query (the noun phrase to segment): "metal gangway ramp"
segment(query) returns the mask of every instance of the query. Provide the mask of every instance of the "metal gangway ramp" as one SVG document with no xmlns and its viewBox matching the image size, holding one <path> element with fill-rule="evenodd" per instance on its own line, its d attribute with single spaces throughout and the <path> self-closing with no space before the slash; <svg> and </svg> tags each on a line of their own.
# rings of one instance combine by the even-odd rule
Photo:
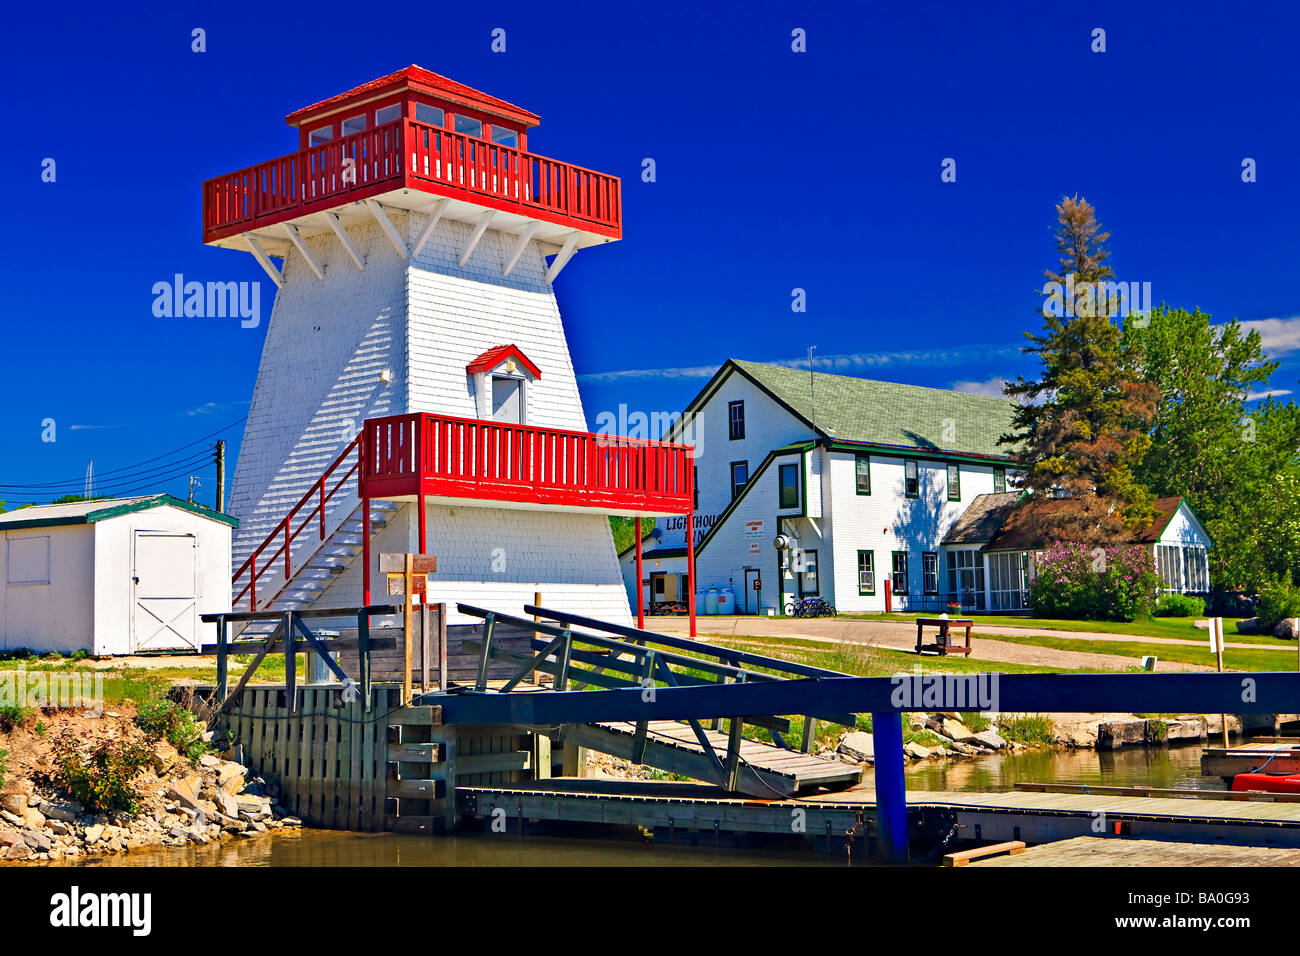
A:
<svg viewBox="0 0 1300 956">
<path fill-rule="evenodd" d="M 728 791 L 768 799 L 821 790 L 842 790 L 861 783 L 862 767 L 811 753 L 817 719 L 854 726 L 855 715 L 817 711 L 803 716 L 799 749 L 786 742 L 793 730 L 789 718 L 773 713 L 727 713 L 727 689 L 740 685 L 850 677 L 841 673 L 531 605 L 523 609 L 535 618 L 518 617 L 462 603 L 459 612 L 482 620 L 482 639 L 464 643 L 479 654 L 478 678 L 473 687 L 448 687 L 447 694 L 522 695 L 590 689 L 619 690 L 652 701 L 658 689 L 706 685 L 716 689 L 717 710 L 680 719 L 584 722 L 578 720 L 531 728 L 540 734 L 681 776 L 713 783 Z M 500 641 L 497 630 L 505 625 L 512 633 L 532 632 L 526 643 Z M 488 680 L 494 663 L 511 665 L 514 671 L 506 680 Z M 744 726 L 765 729 L 772 742 L 744 737 Z M 427 694 L 414 703 L 436 703 L 447 698 L 442 694 Z"/>
</svg>

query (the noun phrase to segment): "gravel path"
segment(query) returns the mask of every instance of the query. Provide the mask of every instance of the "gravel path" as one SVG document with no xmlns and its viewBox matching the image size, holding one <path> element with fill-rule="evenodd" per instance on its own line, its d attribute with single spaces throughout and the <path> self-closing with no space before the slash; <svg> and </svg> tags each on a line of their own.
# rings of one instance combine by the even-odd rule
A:
<svg viewBox="0 0 1300 956">
<path fill-rule="evenodd" d="M 897 650 L 914 650 L 916 625 L 906 622 L 834 618 L 812 619 L 767 618 L 747 616 L 709 616 L 699 618 L 697 629 L 701 636 L 796 638 L 824 643 L 866 643 Z M 981 635 L 1018 635 L 1043 633 L 1042 629 L 1020 628 L 1004 626 L 982 626 L 977 623 L 972 634 L 972 658 L 999 662 L 1067 669 L 1124 670 L 1139 663 L 1141 658 L 1016 644 L 992 639 Z M 1198 642 L 1069 631 L 1049 631 L 1051 637 L 1121 641 L 1140 640 L 1162 643 L 1193 644 Z M 647 629 L 683 635 L 690 629 L 686 617 L 659 617 L 647 620 Z M 1212 671 L 1212 666 L 1168 662 L 1163 669 L 1183 671 Z"/>
</svg>

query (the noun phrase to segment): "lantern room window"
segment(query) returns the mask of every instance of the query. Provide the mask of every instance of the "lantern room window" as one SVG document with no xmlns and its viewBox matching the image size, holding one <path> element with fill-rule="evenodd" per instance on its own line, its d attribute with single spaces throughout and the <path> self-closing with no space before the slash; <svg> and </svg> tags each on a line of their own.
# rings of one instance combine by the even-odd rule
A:
<svg viewBox="0 0 1300 956">
<path fill-rule="evenodd" d="M 482 138 L 483 132 L 483 126 L 482 121 L 460 115 L 454 115 L 454 132 L 470 135 L 475 137 Z"/>
<path fill-rule="evenodd" d="M 504 127 L 496 126 L 491 126 L 491 136 L 492 142 L 514 148 L 517 148 L 519 144 L 519 137 L 516 131 Z"/>
<path fill-rule="evenodd" d="M 438 127 L 445 127 L 445 114 L 444 110 L 438 107 L 422 103 L 416 103 L 415 115 L 418 122 Z"/>
<path fill-rule="evenodd" d="M 333 130 L 332 126 L 326 126 L 321 128 L 310 131 L 308 138 L 308 145 L 313 146 L 320 145 L 333 139 Z"/>
<path fill-rule="evenodd" d="M 378 126 L 393 122 L 401 118 L 402 112 L 400 103 L 381 108 L 375 112 L 375 125 Z"/>
<path fill-rule="evenodd" d="M 341 135 L 345 136 L 363 131 L 366 127 L 366 117 L 364 114 L 343 120 L 341 127 Z"/>
</svg>

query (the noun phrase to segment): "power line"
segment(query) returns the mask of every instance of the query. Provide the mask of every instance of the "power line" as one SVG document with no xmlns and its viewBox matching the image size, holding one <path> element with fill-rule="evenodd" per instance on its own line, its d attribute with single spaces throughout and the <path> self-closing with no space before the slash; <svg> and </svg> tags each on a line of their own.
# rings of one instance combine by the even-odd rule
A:
<svg viewBox="0 0 1300 956">
<path fill-rule="evenodd" d="M 124 479 L 132 479 L 138 476 L 132 473 L 143 466 L 168 459 L 196 445 L 223 433 L 246 420 L 246 416 L 225 425 L 211 433 L 163 454 L 123 467 L 99 473 L 96 478 L 97 485 L 112 484 L 101 481 L 104 477 L 117 475 Z M 71 488 L 74 492 L 78 488 L 84 487 L 85 477 L 50 482 L 27 484 L 0 484 L 0 494 L 10 490 L 21 492 L 42 493 L 47 489 L 56 494 L 61 489 Z M 158 467 L 171 467 L 181 464 L 177 462 L 166 462 Z M 64 493 L 73 493 L 65 490 Z"/>
</svg>

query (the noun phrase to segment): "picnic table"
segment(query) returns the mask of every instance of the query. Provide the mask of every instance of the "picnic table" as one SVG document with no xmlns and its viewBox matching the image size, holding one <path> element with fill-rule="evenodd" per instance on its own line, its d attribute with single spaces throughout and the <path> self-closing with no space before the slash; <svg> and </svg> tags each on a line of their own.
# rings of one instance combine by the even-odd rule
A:
<svg viewBox="0 0 1300 956">
<path fill-rule="evenodd" d="M 916 621 L 917 627 L 916 651 L 918 655 L 928 651 L 944 656 L 950 653 L 955 653 L 967 656 L 971 653 L 970 637 L 973 619 L 923 618 L 918 617 Z M 924 644 L 924 627 L 938 627 L 939 631 L 936 643 Z M 954 637 L 949 630 L 954 626 L 965 628 L 965 646 L 954 643 Z"/>
</svg>

